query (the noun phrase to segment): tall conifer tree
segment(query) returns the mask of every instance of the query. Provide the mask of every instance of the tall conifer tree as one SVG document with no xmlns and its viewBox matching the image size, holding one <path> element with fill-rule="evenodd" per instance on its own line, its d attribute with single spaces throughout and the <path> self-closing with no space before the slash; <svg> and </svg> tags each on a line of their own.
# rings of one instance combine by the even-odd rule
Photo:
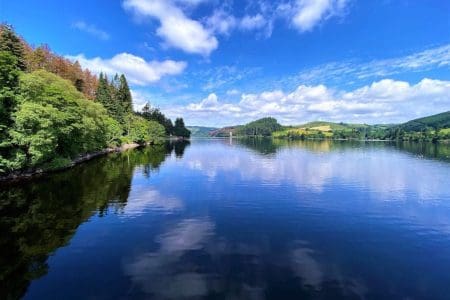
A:
<svg viewBox="0 0 450 300">
<path fill-rule="evenodd" d="M 23 43 L 20 39 L 15 33 L 11 26 L 6 24 L 2 24 L 0 30 L 0 51 L 5 51 L 11 54 L 16 57 L 17 63 L 17 67 L 22 71 L 26 70 L 26 65 L 24 55 L 24 47 Z"/>
<path fill-rule="evenodd" d="M 133 109 L 132 104 L 132 97 L 126 78 L 124 74 L 123 73 L 120 77 L 119 81 L 118 96 L 118 100 L 120 103 L 122 107 L 125 114 L 129 114 L 132 113 Z"/>
<path fill-rule="evenodd" d="M 102 104 L 106 109 L 111 116 L 112 108 L 111 93 L 108 81 L 106 74 L 101 73 L 100 72 L 98 85 L 96 93 L 96 101 Z"/>
</svg>

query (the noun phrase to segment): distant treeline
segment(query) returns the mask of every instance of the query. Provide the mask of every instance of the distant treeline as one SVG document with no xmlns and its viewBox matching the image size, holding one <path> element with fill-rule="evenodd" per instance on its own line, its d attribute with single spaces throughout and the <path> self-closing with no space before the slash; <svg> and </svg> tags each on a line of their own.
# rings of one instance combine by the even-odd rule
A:
<svg viewBox="0 0 450 300">
<path fill-rule="evenodd" d="M 18 170 L 41 168 L 46 169 L 57 168 L 68 164 L 73 159 L 80 155 L 127 143 L 157 143 L 169 135 L 176 135 L 182 137 L 189 137 L 190 133 L 185 127 L 182 118 L 176 120 L 175 126 L 157 109 L 147 106 L 141 114 L 133 111 L 132 96 L 125 75 L 115 75 L 109 80 L 106 74 L 100 74 L 99 79 L 88 70 L 83 70 L 78 62 L 72 62 L 51 52 L 48 46 L 41 46 L 34 48 L 17 36 L 11 26 L 3 24 L 0 28 L 0 175 Z"/>
<path fill-rule="evenodd" d="M 323 122 L 313 122 L 298 126 L 283 126 L 278 123 L 276 119 L 268 117 L 257 120 L 244 125 L 229 127 L 211 131 L 210 135 L 218 137 L 229 136 L 231 132 L 234 136 L 249 137 L 261 136 L 259 137 L 272 136 L 277 138 L 300 139 L 347 139 L 370 140 L 390 140 L 413 141 L 428 141 L 432 142 L 450 140 L 450 112 L 446 112 L 439 114 L 414 120 L 402 124 L 394 125 L 376 125 Z"/>
<path fill-rule="evenodd" d="M 394 125 L 376 125 L 354 124 L 323 122 L 313 122 L 297 127 L 289 127 L 277 132 L 273 132 L 273 137 L 296 139 L 318 138 L 347 139 L 372 140 L 389 140 L 412 141 L 422 141 L 435 142 L 439 141 L 450 140 L 450 112 L 446 112 L 439 114 L 414 120 L 402 124 Z"/>
</svg>

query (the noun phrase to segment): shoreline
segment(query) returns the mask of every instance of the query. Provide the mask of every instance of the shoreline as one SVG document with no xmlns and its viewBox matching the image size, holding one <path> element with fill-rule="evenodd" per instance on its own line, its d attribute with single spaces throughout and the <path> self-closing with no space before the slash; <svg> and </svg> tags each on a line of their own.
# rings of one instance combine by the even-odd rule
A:
<svg viewBox="0 0 450 300">
<path fill-rule="evenodd" d="M 68 165 L 61 167 L 53 169 L 43 169 L 39 168 L 31 170 L 19 171 L 14 171 L 6 175 L 0 177 L 0 184 L 22 181 L 23 180 L 28 180 L 53 173 L 64 171 L 74 167 L 80 164 L 91 160 L 98 157 L 112 153 L 117 153 L 147 145 L 148 144 L 142 145 L 136 143 L 126 144 L 121 146 L 112 148 L 108 148 L 98 151 L 84 154 L 79 156 L 71 161 Z"/>
</svg>

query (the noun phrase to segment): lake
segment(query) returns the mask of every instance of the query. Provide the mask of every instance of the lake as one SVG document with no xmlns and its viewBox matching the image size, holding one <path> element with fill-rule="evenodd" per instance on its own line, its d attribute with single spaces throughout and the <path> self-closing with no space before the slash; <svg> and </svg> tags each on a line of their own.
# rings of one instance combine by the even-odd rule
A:
<svg viewBox="0 0 450 300">
<path fill-rule="evenodd" d="M 291 142 L 266 139 L 224 140 L 195 140 L 133 150 L 96 159 L 66 171 L 31 181 L 0 186 L 0 299 L 7 299 L 200 299 L 450 299 L 450 146 L 429 144 L 370 142 L 306 141 Z"/>
</svg>

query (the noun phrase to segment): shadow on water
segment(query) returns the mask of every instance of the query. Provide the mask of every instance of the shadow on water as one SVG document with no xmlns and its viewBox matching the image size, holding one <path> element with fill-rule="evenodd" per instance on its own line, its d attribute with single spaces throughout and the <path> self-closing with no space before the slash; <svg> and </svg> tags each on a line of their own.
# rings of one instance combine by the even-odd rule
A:
<svg viewBox="0 0 450 300">
<path fill-rule="evenodd" d="M 143 174 L 148 177 L 161 166 L 167 156 L 174 152 L 177 157 L 181 157 L 189 143 L 181 143 L 175 142 L 110 155 L 85 163 L 65 172 L 53 174 L 30 182 L 13 184 L 6 186 L 0 186 L 0 299 L 17 299 L 24 295 L 31 281 L 48 273 L 47 259 L 54 251 L 68 243 L 80 225 L 96 213 L 101 217 L 110 210 L 115 211 L 119 210 L 125 206 L 129 195 L 131 180 L 136 167 L 141 167 Z"/>
<path fill-rule="evenodd" d="M 296 140 L 294 141 L 282 139 L 262 138 L 243 138 L 241 139 L 236 139 L 235 143 L 250 149 L 256 153 L 262 155 L 273 155 L 282 149 L 291 148 L 299 148 L 314 152 L 328 152 L 346 150 L 362 147 L 369 149 L 378 149 L 397 150 L 402 152 L 406 152 L 415 156 L 436 160 L 450 162 L 450 144 L 440 144 L 421 142 L 395 142 L 373 141 L 350 141 L 328 140 Z"/>
</svg>

